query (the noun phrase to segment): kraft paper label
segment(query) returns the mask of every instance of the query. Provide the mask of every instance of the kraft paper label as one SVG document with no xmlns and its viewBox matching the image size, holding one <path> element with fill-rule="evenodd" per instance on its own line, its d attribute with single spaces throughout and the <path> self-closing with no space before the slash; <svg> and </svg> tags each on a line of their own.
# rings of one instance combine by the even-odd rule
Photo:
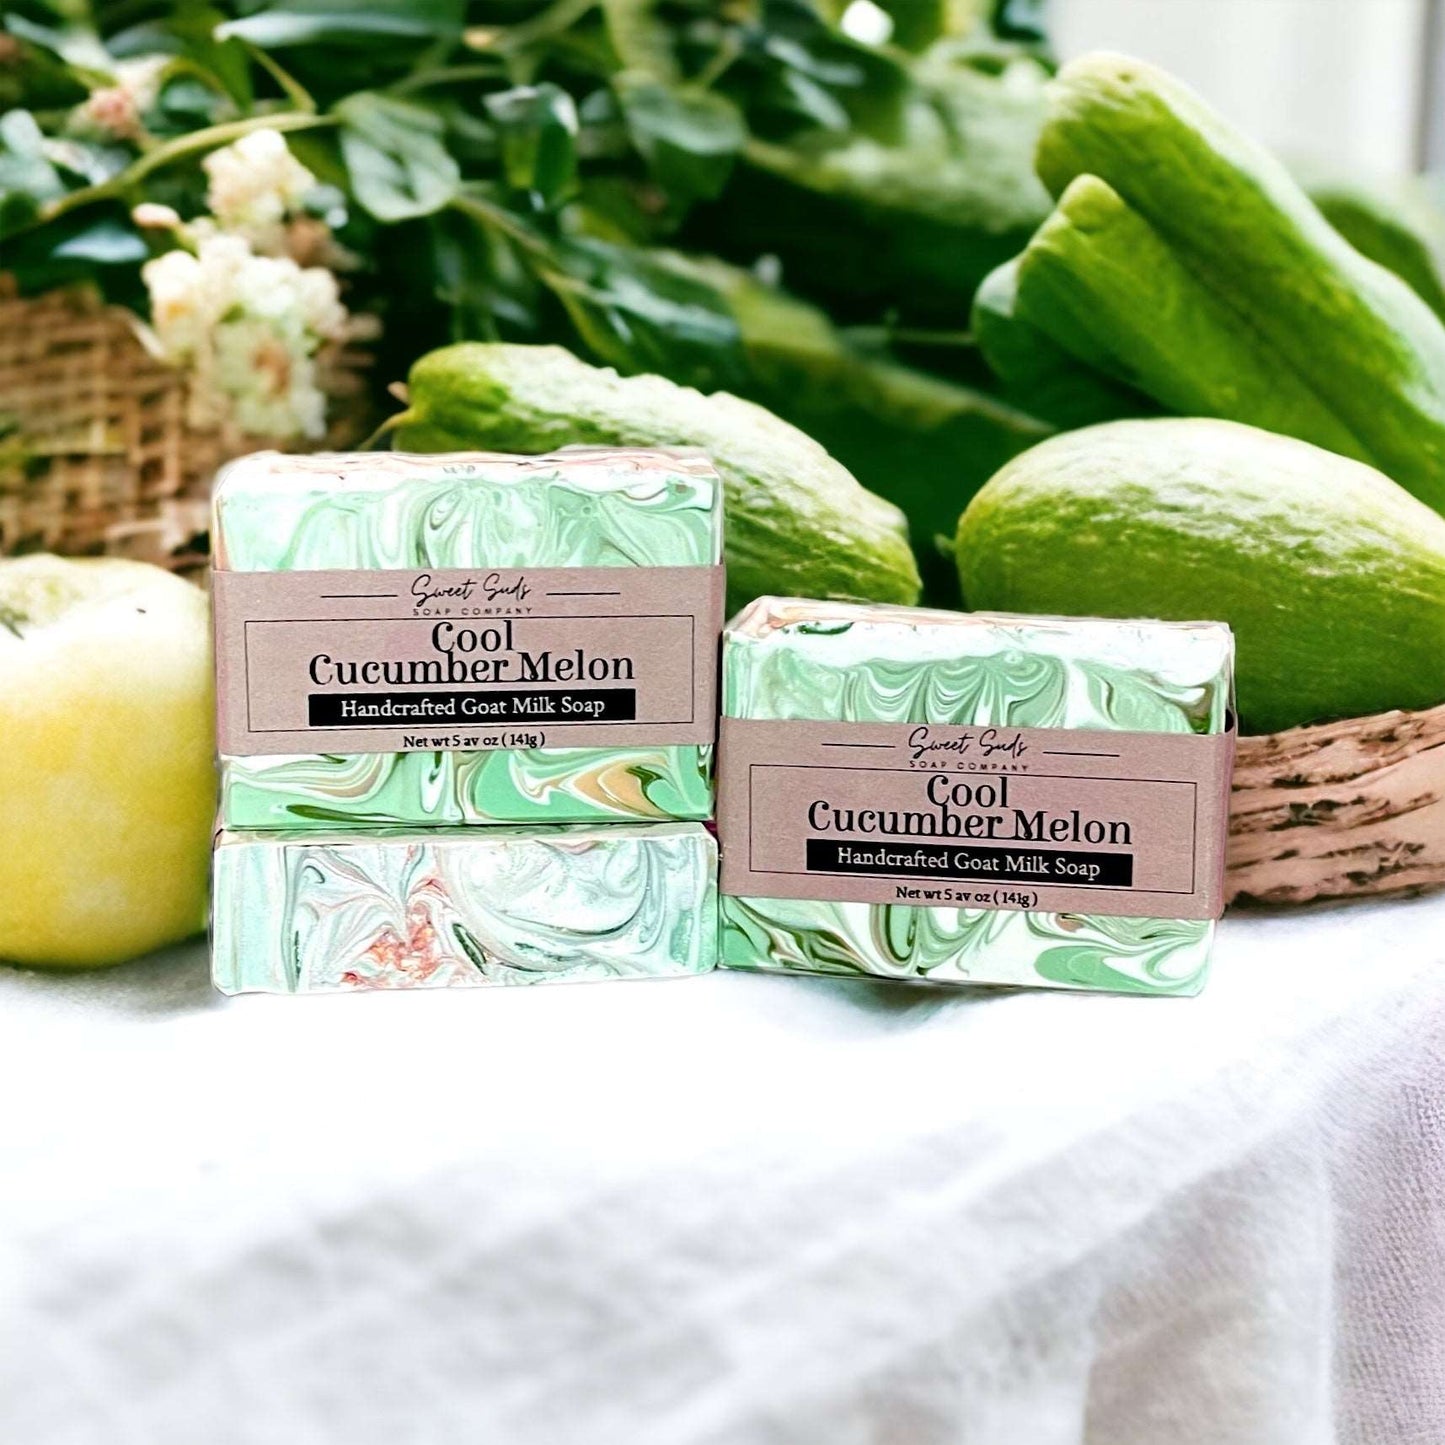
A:
<svg viewBox="0 0 1445 1445">
<path fill-rule="evenodd" d="M 228 755 L 598 747 L 711 743 L 716 733 L 716 659 L 725 593 L 721 566 L 252 572 L 217 571 L 213 576 L 219 751 Z"/>
<path fill-rule="evenodd" d="M 718 816 L 722 840 L 721 891 L 727 895 L 928 906 L 1061 911 L 1179 919 L 1215 919 L 1223 909 L 1223 868 L 1235 734 L 1208 736 L 1033 728 L 721 719 Z"/>
</svg>

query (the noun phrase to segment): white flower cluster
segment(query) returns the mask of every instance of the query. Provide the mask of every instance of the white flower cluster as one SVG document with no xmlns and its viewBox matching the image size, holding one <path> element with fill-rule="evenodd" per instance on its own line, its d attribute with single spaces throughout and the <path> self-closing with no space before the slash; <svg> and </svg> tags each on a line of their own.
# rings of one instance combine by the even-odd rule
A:
<svg viewBox="0 0 1445 1445">
<path fill-rule="evenodd" d="M 208 159 L 216 218 L 171 227 L 190 247 L 169 252 L 147 263 L 142 272 L 150 297 L 153 329 L 165 357 L 190 371 L 191 421 L 194 425 L 231 425 L 248 434 L 275 438 L 320 437 L 325 433 L 327 397 L 318 381 L 317 354 L 326 344 L 344 341 L 353 329 L 334 274 L 323 267 L 304 267 L 288 256 L 258 255 L 251 236 L 216 225 L 279 225 L 297 195 L 313 184 L 310 174 L 291 158 L 279 133 L 261 130 Z M 169 224 L 174 214 L 154 206 L 136 220 Z M 275 158 L 278 144 L 290 165 Z"/>
<path fill-rule="evenodd" d="M 306 195 L 317 186 L 316 177 L 292 155 L 283 136 L 273 129 L 263 129 L 249 133 L 230 145 L 212 152 L 202 163 L 208 179 L 207 205 L 223 230 L 247 237 L 256 251 L 273 256 L 286 250 L 285 222 L 299 210 Z"/>
</svg>

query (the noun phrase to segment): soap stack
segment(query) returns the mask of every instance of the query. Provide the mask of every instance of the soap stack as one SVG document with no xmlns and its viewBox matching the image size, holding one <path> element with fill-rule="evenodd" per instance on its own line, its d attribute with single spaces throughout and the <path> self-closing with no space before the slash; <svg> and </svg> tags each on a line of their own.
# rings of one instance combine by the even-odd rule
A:
<svg viewBox="0 0 1445 1445">
<path fill-rule="evenodd" d="M 470 985 L 688 974 L 710 970 L 717 958 L 716 846 L 703 821 L 712 818 L 717 646 L 723 607 L 721 484 L 704 456 L 682 451 L 569 448 L 544 457 L 260 454 L 230 465 L 217 480 L 212 531 L 221 799 L 214 871 L 213 972 L 222 991 L 306 992 L 367 987 Z"/>
</svg>

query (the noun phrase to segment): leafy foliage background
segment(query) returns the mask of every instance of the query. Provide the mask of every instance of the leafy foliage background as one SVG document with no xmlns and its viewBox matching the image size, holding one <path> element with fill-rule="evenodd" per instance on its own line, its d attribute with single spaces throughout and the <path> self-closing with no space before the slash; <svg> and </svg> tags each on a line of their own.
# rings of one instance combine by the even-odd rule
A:
<svg viewBox="0 0 1445 1445">
<path fill-rule="evenodd" d="M 326 218 L 364 265 L 349 281 L 348 305 L 383 318 L 377 379 L 394 380 L 428 348 L 455 339 L 557 340 L 597 362 L 751 396 L 812 432 L 869 485 L 905 505 L 926 562 L 934 533 L 949 531 L 968 495 L 1006 458 L 1046 433 L 987 371 L 968 335 L 969 303 L 983 275 L 1018 250 L 1049 208 L 1030 166 L 1049 67 L 1039 5 L 1016 0 L 891 0 L 888 42 L 864 43 L 837 0 L 393 0 L 210 4 L 192 0 L 9 0 L 0 40 L 0 264 L 27 292 L 82 280 L 143 311 L 139 267 L 163 244 L 130 220 L 137 202 L 159 201 L 190 217 L 203 207 L 202 155 L 258 126 L 283 129 L 294 152 L 323 181 Z M 73 123 L 77 108 L 128 60 L 168 56 L 157 97 L 133 143 L 88 135 Z"/>
</svg>

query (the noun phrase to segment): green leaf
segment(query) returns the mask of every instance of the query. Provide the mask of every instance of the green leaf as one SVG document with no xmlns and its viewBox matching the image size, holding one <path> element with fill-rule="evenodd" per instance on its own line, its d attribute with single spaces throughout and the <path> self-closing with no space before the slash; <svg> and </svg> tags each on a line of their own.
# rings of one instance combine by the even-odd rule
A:
<svg viewBox="0 0 1445 1445">
<path fill-rule="evenodd" d="M 654 372 L 703 390 L 738 389 L 748 376 L 738 324 L 721 293 L 700 279 L 678 273 L 645 252 L 577 237 L 556 243 L 538 267 L 540 277 L 558 297 L 588 349 L 600 359 L 626 373 Z"/>
<path fill-rule="evenodd" d="M 79 184 L 87 186 L 99 185 L 122 172 L 135 158 L 133 152 L 124 145 L 66 140 L 47 144 L 46 157 L 54 164 L 69 188 L 72 176 Z"/>
<path fill-rule="evenodd" d="M 431 101 L 434 111 L 444 121 L 446 146 L 465 170 L 494 172 L 500 153 L 500 145 L 497 128 L 490 120 L 475 112 L 470 97 L 466 102 L 444 92 Z"/>
<path fill-rule="evenodd" d="M 0 17 L 0 47 L 10 52 L 6 61 L 0 64 L 0 116 L 21 105 L 35 112 L 64 111 L 84 102 L 90 91 L 86 78 L 50 50 L 23 43 L 17 48 L 14 41 L 6 35 L 8 21 Z"/>
<path fill-rule="evenodd" d="M 64 194 L 66 188 L 58 171 L 44 153 L 44 138 L 36 121 L 28 111 L 12 110 L 0 117 L 0 237 L 10 234 L 34 220 L 44 204 Z"/>
<path fill-rule="evenodd" d="M 543 289 L 524 262 L 514 241 L 457 210 L 446 210 L 430 220 L 431 268 L 436 296 L 448 309 L 453 339 L 499 339 L 502 335 L 528 337 L 537 334 L 537 300 Z"/>
<path fill-rule="evenodd" d="M 881 7 L 893 21 L 892 43 L 907 50 L 921 50 L 944 34 L 951 26 L 953 5 L 947 0 L 882 0 Z"/>
<path fill-rule="evenodd" d="M 802 71 L 786 70 L 777 75 L 775 88 L 766 95 L 770 105 L 796 123 L 832 133 L 845 134 L 850 129 L 851 119 L 847 107 L 824 85 Z"/>
<path fill-rule="evenodd" d="M 735 104 L 717 93 L 676 89 L 626 73 L 613 81 L 631 139 L 660 185 L 678 200 L 713 199 L 722 193 L 747 138 L 746 122 Z"/>
<path fill-rule="evenodd" d="M 807 75 L 821 83 L 832 87 L 857 88 L 865 83 L 867 75 L 860 51 L 851 47 L 850 43 L 816 26 L 813 34 L 804 40 L 780 33 L 765 34 L 762 40 L 763 49 L 786 68 Z"/>
<path fill-rule="evenodd" d="M 59 26 L 48 26 L 28 19 L 16 12 L 3 15 L 3 29 L 13 35 L 53 54 L 70 66 L 99 78 L 108 77 L 114 68 L 112 58 L 92 26 L 79 20 L 69 21 Z"/>
<path fill-rule="evenodd" d="M 729 186 L 725 204 L 698 222 L 708 245 L 742 256 L 776 253 L 792 286 L 845 307 L 895 312 L 912 323 L 948 328 L 959 325 L 983 276 L 1020 250 L 1049 212 L 1050 198 L 1033 172 L 1033 152 L 1044 117 L 1046 72 L 1032 60 L 1018 60 L 1000 77 L 980 73 L 948 51 L 931 51 L 912 65 L 913 86 L 899 137 L 885 143 L 865 133 L 855 119 L 843 135 L 803 132 L 784 143 L 749 140 L 745 165 Z"/>
<path fill-rule="evenodd" d="M 1047 21 L 1047 0 L 994 0 L 993 29 L 1000 38 L 1046 49 L 1048 42 Z"/>
<path fill-rule="evenodd" d="M 664 80 L 675 80 L 681 77 L 675 48 L 676 32 L 659 17 L 660 0 L 601 0 L 608 38 L 623 66 Z"/>
<path fill-rule="evenodd" d="M 577 183 L 577 154 L 578 114 L 571 96 L 549 82 L 535 86 L 523 86 L 485 97 L 486 111 L 499 130 L 503 170 L 508 186 L 532 196 L 539 205 L 549 209 L 575 192 Z"/>
<path fill-rule="evenodd" d="M 884 142 L 895 140 L 904 121 L 903 107 L 914 90 L 914 77 L 901 54 L 855 42 L 814 17 L 807 21 L 801 12 L 788 11 L 751 44 L 768 60 L 774 92 L 769 103 L 782 109 L 796 109 L 804 116 L 842 106 L 850 128 Z"/>
<path fill-rule="evenodd" d="M 5 269 L 17 277 L 22 294 L 34 294 L 58 286 L 81 281 L 99 281 L 108 297 L 134 306 L 139 301 L 139 264 L 151 254 L 147 245 L 132 225 L 127 210 L 121 205 L 92 206 L 32 229 L 5 242 Z"/>
<path fill-rule="evenodd" d="M 213 85 L 200 75 L 183 71 L 170 77 L 162 85 L 155 109 L 156 113 L 151 119 L 151 129 L 163 134 L 183 133 L 215 123 L 224 111 L 231 109 L 228 96 L 217 83 Z"/>
<path fill-rule="evenodd" d="M 432 214 L 452 200 L 460 182 L 460 168 L 441 142 L 442 120 L 427 108 L 372 92 L 362 92 L 345 99 L 335 110 L 342 123 L 339 142 L 354 194 L 359 204 L 379 221 L 394 222 Z"/>
<path fill-rule="evenodd" d="M 117 217 L 105 217 L 68 236 L 52 249 L 51 256 L 56 261 L 80 261 L 100 265 L 120 265 L 143 262 L 151 254 L 145 241 L 135 228 Z"/>
<path fill-rule="evenodd" d="M 460 34 L 464 17 L 464 0 L 373 0 L 364 7 L 346 5 L 339 0 L 283 0 L 258 12 L 216 27 L 216 39 L 238 38 L 267 50 L 301 45 L 330 44 L 359 47 L 383 44 L 387 39 L 427 40 L 452 39 Z"/>
</svg>

